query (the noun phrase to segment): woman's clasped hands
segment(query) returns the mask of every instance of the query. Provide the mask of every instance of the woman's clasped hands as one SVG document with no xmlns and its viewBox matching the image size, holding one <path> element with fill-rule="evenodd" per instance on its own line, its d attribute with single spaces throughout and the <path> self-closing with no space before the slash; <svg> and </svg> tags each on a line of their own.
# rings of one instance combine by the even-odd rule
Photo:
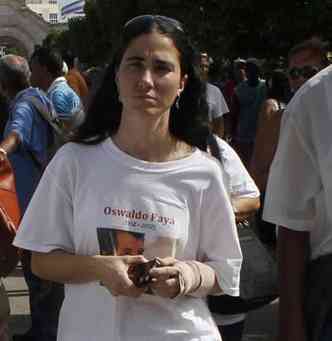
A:
<svg viewBox="0 0 332 341">
<path fill-rule="evenodd" d="M 174 298 L 180 293 L 181 289 L 181 269 L 175 265 L 179 263 L 175 258 L 167 258 L 154 260 L 152 265 L 152 261 L 148 261 L 144 256 L 96 256 L 97 262 L 97 274 L 98 278 L 102 283 L 109 290 L 113 296 L 121 296 L 138 297 L 144 293 L 149 293 L 168 298 Z"/>
</svg>

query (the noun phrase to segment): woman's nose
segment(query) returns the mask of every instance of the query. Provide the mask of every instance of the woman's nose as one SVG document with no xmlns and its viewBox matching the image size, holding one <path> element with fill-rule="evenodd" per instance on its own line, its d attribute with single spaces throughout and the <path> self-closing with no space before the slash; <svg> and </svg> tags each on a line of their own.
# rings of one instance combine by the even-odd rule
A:
<svg viewBox="0 0 332 341">
<path fill-rule="evenodd" d="M 141 87 L 151 87 L 153 84 L 153 75 L 151 71 L 152 70 L 146 69 L 142 72 L 141 77 L 139 83 Z"/>
</svg>

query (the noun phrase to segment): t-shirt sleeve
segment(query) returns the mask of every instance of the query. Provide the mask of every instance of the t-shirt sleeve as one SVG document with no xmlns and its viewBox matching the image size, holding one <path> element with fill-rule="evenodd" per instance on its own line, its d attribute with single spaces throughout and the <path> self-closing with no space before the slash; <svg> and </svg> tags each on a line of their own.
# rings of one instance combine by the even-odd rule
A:
<svg viewBox="0 0 332 341">
<path fill-rule="evenodd" d="M 199 254 L 201 259 L 215 270 L 219 285 L 224 293 L 230 295 L 235 296 L 239 295 L 239 288 L 240 272 L 242 260 L 242 255 L 236 227 L 234 214 L 228 197 L 225 190 L 222 180 L 221 170 L 220 175 L 214 180 L 206 191 L 202 201 L 201 228 Z"/>
<path fill-rule="evenodd" d="M 232 147 L 224 141 L 217 137 L 217 139 L 223 161 L 223 167 L 230 184 L 230 193 L 232 197 L 243 198 L 257 198 L 260 194 L 258 189 L 254 181 L 251 177 L 243 163 L 238 155 Z"/>
<path fill-rule="evenodd" d="M 45 171 L 41 180 L 25 213 L 13 244 L 24 249 L 39 252 L 49 252 L 53 250 L 60 249 L 70 253 L 74 253 L 73 224 L 73 200 L 72 202 L 74 184 L 73 181 L 72 159 L 75 157 L 69 157 L 68 150 L 61 150 L 54 158 Z"/>
<path fill-rule="evenodd" d="M 8 128 L 8 132 L 14 132 L 18 134 L 20 141 L 25 148 L 28 146 L 31 140 L 33 121 L 33 113 L 31 108 L 27 102 L 23 102 L 15 105 L 12 112 L 12 119 Z"/>
<path fill-rule="evenodd" d="M 313 149 L 313 145 L 310 141 L 311 137 L 308 129 L 295 122 L 292 116 L 287 117 L 288 112 L 285 112 L 282 120 L 281 133 L 277 150 L 269 175 L 263 215 L 263 219 L 272 223 L 298 231 L 310 231 L 313 227 L 315 216 L 315 196 L 320 190 L 322 186 L 319 175 L 318 163 L 315 159 Z M 306 114 L 301 111 L 301 115 Z"/>
<path fill-rule="evenodd" d="M 222 93 L 218 87 L 214 86 L 210 86 L 207 91 L 208 91 L 207 99 L 209 110 L 209 114 L 210 120 L 213 120 L 221 117 L 225 114 L 229 112 L 229 109 Z"/>
</svg>

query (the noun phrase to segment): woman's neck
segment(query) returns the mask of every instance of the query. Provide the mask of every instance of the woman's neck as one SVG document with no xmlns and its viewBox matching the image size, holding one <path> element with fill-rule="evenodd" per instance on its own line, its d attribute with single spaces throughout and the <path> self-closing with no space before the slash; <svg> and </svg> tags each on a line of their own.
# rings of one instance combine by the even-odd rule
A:
<svg viewBox="0 0 332 341">
<path fill-rule="evenodd" d="M 112 138 L 114 143 L 124 152 L 136 158 L 147 161 L 154 162 L 163 162 L 175 160 L 183 158 L 192 153 L 193 148 L 184 142 L 179 140 L 170 134 L 168 126 L 169 122 L 168 118 L 159 117 L 155 120 L 152 116 L 150 120 L 141 117 L 138 119 L 134 116 L 129 119 L 122 119 L 118 131 Z"/>
</svg>

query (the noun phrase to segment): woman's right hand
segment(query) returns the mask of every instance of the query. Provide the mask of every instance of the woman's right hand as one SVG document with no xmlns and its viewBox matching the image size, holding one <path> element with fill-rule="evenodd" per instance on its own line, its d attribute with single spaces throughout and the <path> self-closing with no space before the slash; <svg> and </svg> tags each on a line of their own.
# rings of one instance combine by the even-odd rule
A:
<svg viewBox="0 0 332 341">
<path fill-rule="evenodd" d="M 110 291 L 113 296 L 122 296 L 137 297 L 144 293 L 145 288 L 140 288 L 136 287 L 128 275 L 128 270 L 130 265 L 144 263 L 148 261 L 142 256 L 95 256 L 97 263 L 97 277 L 103 284 Z"/>
</svg>

